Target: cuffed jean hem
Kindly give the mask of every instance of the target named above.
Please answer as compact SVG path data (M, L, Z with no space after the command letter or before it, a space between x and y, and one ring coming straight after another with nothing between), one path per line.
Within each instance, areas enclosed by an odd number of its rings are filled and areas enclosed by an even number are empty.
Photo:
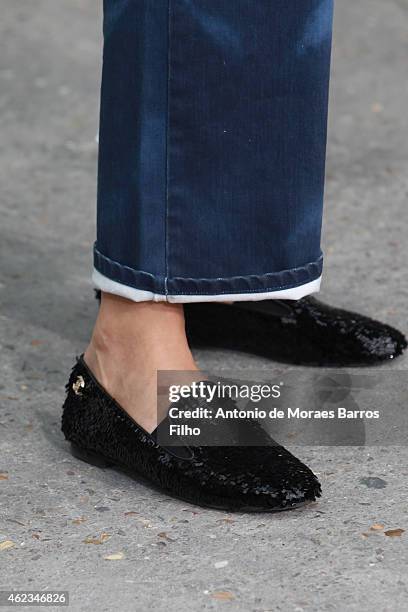
M297 268L262 275L238 276L229 278L199 279L175 277L171 278L159 277L142 271L138 271L110 259L94 248L94 270L92 278L95 287L105 292L115 294L137 302L142 301L164 301L175 303L238 301L257 301L269 299L288 299L297 300L308 295L319 291L323 264L323 255L316 261Z

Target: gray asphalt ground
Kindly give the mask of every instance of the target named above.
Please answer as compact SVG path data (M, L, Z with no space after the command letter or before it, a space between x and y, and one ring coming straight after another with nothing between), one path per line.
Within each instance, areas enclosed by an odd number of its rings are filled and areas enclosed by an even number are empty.
M324 497L309 507L278 515L230 515L188 506L112 471L99 471L70 457L59 426L64 383L75 356L84 349L96 312L89 278L94 226L100 48L100 2L93 0L2 0L0 26L1 217L0 336L0 587L4 589L69 589L71 610L130 611L138 610L339 611L402 611L408 609L407 566L408 531L392 538L383 531L408 528L408 449L391 447L299 448L298 453L322 478ZM338 305L357 309L407 330L407 163L408 157L407 118L408 0L341 0L337 5L328 160L325 230L326 272L322 298ZM270 362L239 354L205 351L196 354L201 365L270 369ZM390 367L407 370L404 358ZM122 560L108 560L104 557L121 552ZM101 540L101 544L84 543L88 537ZM385 529L369 530L378 523Z

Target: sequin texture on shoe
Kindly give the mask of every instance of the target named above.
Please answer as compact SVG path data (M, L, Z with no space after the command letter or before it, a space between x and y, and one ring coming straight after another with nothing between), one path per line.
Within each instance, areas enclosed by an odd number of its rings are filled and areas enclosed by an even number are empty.
M369 366L393 359L401 355L407 346L406 338L401 332L390 326L357 313L329 306L310 296L297 301L271 300L259 302L238 302L230 305L210 303L185 304L186 329L190 344L194 347L217 347L248 352L279 361L297 365L333 367Z
M81 357L74 367L67 386L67 396L63 407L62 428L67 440L71 441L76 455L95 464L116 466L124 469L132 475L143 477L169 494L198 505L232 511L278 511L292 508L320 496L320 485L316 477L310 469L283 447L274 443L260 426L256 433L262 446L247 446L175 447L171 449L160 446L153 435L147 433L109 396L92 375Z

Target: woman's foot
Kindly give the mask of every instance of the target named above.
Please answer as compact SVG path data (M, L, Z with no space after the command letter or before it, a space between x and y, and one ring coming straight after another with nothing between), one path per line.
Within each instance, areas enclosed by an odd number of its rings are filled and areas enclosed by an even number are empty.
M168 408L164 406L158 419L156 409L157 389L156 370L189 370L191 379L202 380L187 343L182 306L159 303L134 303L116 296L104 294L91 341L84 356L75 364L67 385L67 396L63 407L62 430L71 443L73 455L100 467L119 466L132 475L141 475L170 494L200 505L229 510L254 511L276 511L293 508L320 496L320 484L312 471L288 451L275 443L256 421L241 425L249 428L254 446L241 446L244 432L235 433L234 443L225 446L223 432L218 436L221 445L215 445L217 437L211 429L211 446L188 446L181 439L178 446L161 445L156 427ZM190 410L196 407L196 400L190 399L180 400L180 408ZM235 403L229 398L218 400L229 409L235 408Z
M234 441L227 447L221 434L220 445L215 445L219 423L214 421L209 426L212 430L212 445L190 446L180 438L178 446L160 445L159 436L147 434L100 385L81 357L74 367L67 385L67 396L63 407L62 428L66 438L71 442L72 452L76 457L100 467L120 467L133 476L142 476L167 493L189 502L204 506L232 511L266 511L271 512L290 509L320 497L320 484L311 470L282 446L276 444L256 421L243 422L241 426L249 429L254 446L241 446L244 432L233 430ZM192 397L179 401L179 410L193 410L196 405ZM227 410L236 408L235 402L227 398L219 398L216 403ZM221 420L222 434L228 425Z
M187 342L185 331L183 306L175 304L147 302L136 303L114 295L103 293L99 312L90 343L84 355L85 362L103 387L142 428L151 433L157 426L157 370L196 371L197 368Z
M379 364L399 357L407 349L407 340L403 333L388 325L355 312L330 306L312 297L307 297L298 301L280 300L267 300L259 302L209 303L185 304L184 308L188 341L194 347L215 347L244 351L295 365L330 367L359 367ZM96 290L96 297L100 301L100 292Z

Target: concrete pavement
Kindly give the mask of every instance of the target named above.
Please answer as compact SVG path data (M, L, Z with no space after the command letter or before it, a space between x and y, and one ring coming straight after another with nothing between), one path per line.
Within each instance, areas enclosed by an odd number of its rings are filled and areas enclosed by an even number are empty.
M408 528L408 450L404 447L299 448L298 455L320 475L325 493L322 500L304 509L278 515L231 515L187 506L112 471L99 471L72 458L60 432L60 413L67 372L87 341L96 311L89 277L94 226L100 48L101 3L90 0L2 0L0 28L0 122L1 126L0 273L0 588L70 590L71 610L129 611L146 610L328 611L401 612L407 608L407 532L395 537L384 536L384 530ZM407 330L407 209L408 175L407 102L408 0L342 0L337 6L329 137L325 231L326 271L322 299L359 310ZM201 366L270 369L267 360L225 352L200 351L197 356ZM407 370L407 357L386 368ZM108 560L104 557L118 553L124 559ZM13 547L1 549L4 541L13 541ZM375 524L385 525L383 530L369 530Z

